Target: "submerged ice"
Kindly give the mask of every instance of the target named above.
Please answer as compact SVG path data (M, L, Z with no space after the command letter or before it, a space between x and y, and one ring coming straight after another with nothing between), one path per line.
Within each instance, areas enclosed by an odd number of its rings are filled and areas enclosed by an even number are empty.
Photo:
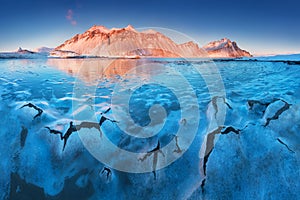
M110 68L106 69L100 68L105 61L72 59L68 60L61 59L52 61L40 60L0 60L0 66L2 70L0 90L1 136L0 156L1 162L0 199L30 197L41 199L47 198L106 199L232 199L299 199L300 180L300 124L300 70L299 65L292 65L282 62L252 62L244 61L216 62L225 86L226 96L210 94L203 76L209 77L210 73L199 75L192 65L199 67L206 65L203 61L188 62L175 60L152 60L180 72L195 92L199 106L200 118L197 133L191 145L186 147L185 138L176 136L179 126L188 129L194 122L194 116L182 117L182 113L196 108L189 107L189 97L184 88L170 88L146 84L134 91L129 103L129 115L139 126L144 127L151 123L150 116L156 112L150 108L154 105L159 105L166 110L166 118L155 122L153 127L163 127L158 133L148 138L136 138L123 132L119 127L123 121L114 120L114 109L124 109L123 105L111 105L111 97L117 83L122 81L126 84L131 84L135 81L146 80L152 76L173 80L178 77L170 70L154 71L143 71L144 76L136 78L124 73L139 62L147 62L132 60L120 61L127 69ZM112 143L120 148L139 154L139 163L148 162L153 169L170 156L179 156L176 161L164 168L152 172L142 173L128 173L116 170L112 167L100 162L90 154L82 142L79 133L75 132L70 135L64 150L64 143L59 134L50 134L50 130L66 133L72 120L77 129L86 129L91 141L101 141L105 135ZM170 143L171 150L166 155L151 153L162 148ZM83 89L82 95L78 96L74 95L75 81L79 82ZM89 118L81 120L73 116L82 115L87 117L89 112L95 113L96 122ZM103 114L108 119L98 126ZM184 106L179 103L178 95L183 97ZM22 107L31 104L42 110L41 115L38 109L28 106ZM76 74L81 66L84 73ZM123 160L116 155L110 159ZM136 127L125 127L129 130L135 129L139 131ZM96 91L89 90L94 84ZM226 114L225 121L221 119Z

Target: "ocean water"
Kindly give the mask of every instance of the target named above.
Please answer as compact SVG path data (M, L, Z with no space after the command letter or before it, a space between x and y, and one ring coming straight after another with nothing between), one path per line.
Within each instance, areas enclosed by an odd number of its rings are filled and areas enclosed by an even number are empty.
M0 199L175 199L300 199L300 66L292 63L266 61L226 60L141 59L1 59L0 63L0 100L1 126L0 164ZM78 130L71 134L63 151L63 142L57 134L51 134L46 127L66 133L71 120ZM226 134L213 131L222 126L234 128L238 133L231 131ZM21 106L31 103L44 111L41 115L33 118L38 113L33 107ZM100 128L99 123L102 115L107 118Z

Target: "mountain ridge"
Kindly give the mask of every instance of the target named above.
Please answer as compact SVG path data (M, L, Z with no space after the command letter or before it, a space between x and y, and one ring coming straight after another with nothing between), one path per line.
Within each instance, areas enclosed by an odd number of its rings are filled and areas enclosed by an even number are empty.
M237 43L234 41L229 40L231 39L226 38L222 38L222 39L215 41L213 41L202 47L209 53L210 57L252 57L252 56L249 52L238 47Z
M216 46L216 48L206 48L207 45L202 48L192 41L180 44L175 43L174 41L165 35L155 30L148 30L140 32L136 30L130 25L124 28L115 28L109 29L103 26L94 25L82 34L77 34L73 37L67 40L62 44L56 47L51 53L51 55L55 56L57 52L71 51L78 55L89 56L112 57L184 57L188 58L215 57L251 57L250 53L239 48L236 42L232 42L226 38L228 45L225 45L221 48ZM215 41L210 43L210 47L214 44L219 44Z

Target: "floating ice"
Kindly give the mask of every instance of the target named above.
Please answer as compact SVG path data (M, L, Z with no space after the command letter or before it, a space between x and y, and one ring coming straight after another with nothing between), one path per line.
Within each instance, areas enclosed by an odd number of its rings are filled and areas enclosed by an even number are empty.
M73 97L75 73L70 73L69 62L74 70L81 66L82 60L67 60L61 59L51 63L44 60L0 60L0 66L3 72L0 76L0 117L1 136L0 155L0 198L18 197L27 194L33 198L42 198L46 195L55 198L62 198L65 193L71 194L70 198L90 199L141 199L146 197L150 199L265 199L299 199L300 161L300 114L300 67L281 62L218 61L217 65L222 76L227 94L225 98L217 98L213 101L208 92L208 88L201 76L192 68L191 63L160 59L155 61L174 69L183 74L196 94L200 115L198 131L192 144L186 150L185 138L173 136L180 125L187 130L194 119L193 115L181 116L181 107L172 94L162 87L150 87L146 85L135 92L131 100L130 114L135 121L142 125L149 123L149 106L158 103L166 109L167 118L161 132L148 139L137 139L124 133L118 129L118 123L104 122L101 128L102 138L94 121L89 119L81 120L73 120L77 115L94 116L99 121L101 115L111 104L111 94L117 81L128 83L136 80L123 76L117 79L107 76L95 76L95 72L101 72L101 61L85 59L85 72L76 78L85 88L84 95ZM162 147L170 143L171 150L165 156L176 156L182 151L186 151L181 157L169 166L156 171L156 180L151 172L134 174L115 170L95 159L84 146L78 133L74 132L69 138L65 150L62 152L63 142L58 134L50 134L46 126L65 133L71 120L82 129L93 142L100 140L105 136L115 145L129 151L137 151L140 157L157 146L159 140ZM241 131L238 135L233 132L218 135L212 143L213 148L206 163L206 176L205 187L201 188L202 176L200 162L199 152L206 139L206 135L219 126L232 127ZM18 109L23 105L30 102L44 110L40 117L33 119L37 112L29 108ZM183 96L187 111L195 109L189 102L190 97L183 87L178 92ZM151 71L150 75L167 79L175 76L169 71L165 75L163 70L158 72ZM109 176L101 172L107 166L113 173ZM113 109L104 115L111 119L115 118ZM151 155L144 160L152 166L154 155ZM96 84L98 89L93 94L87 89ZM116 154L109 157L116 162L126 158L119 158ZM115 68L111 73L124 74L121 69ZM203 61L193 61L192 65L203 66ZM203 70L203 76L209 78L209 71ZM250 99L261 102L251 106ZM160 154L157 162L163 162L164 157ZM226 115L225 121L221 120L222 113ZM266 119L272 119L266 127ZM73 102L79 107L73 107Z

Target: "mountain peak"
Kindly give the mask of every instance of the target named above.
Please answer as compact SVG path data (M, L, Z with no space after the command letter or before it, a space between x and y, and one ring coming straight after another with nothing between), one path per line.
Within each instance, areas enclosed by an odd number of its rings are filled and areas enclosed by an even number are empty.
M203 47L208 53L211 57L251 57L251 54L248 52L239 48L236 42L231 40L227 38L222 38L222 39L215 41L209 43Z
M114 28L108 29L107 27L100 25L95 25L91 27L91 28L86 31L87 32L93 32L106 33L106 34L116 31L120 31L124 30L129 31L137 32L132 25L129 24L127 27L123 28Z
M95 25L83 33L76 35L59 46L55 48L54 52L73 52L79 55L110 57L134 57L138 56L151 57L203 57L205 53L198 45L192 42L182 44L178 44L166 36L159 32L153 30L149 30L140 32L134 29L132 25L122 28L113 28L109 29L103 26L99 26Z
M32 54L35 53L26 49L22 49L20 46L17 51L16 52L16 53L25 54Z
M126 30L132 31L136 31L133 26L129 24L125 29Z
M89 29L86 31L89 32L98 31L104 33L108 33L110 30L105 27L106 26L95 25L93 26Z
M54 48L44 47L41 47L33 49L33 52L42 53L46 54L51 52Z
M220 39L219 41L226 42L231 42L231 40L225 37L225 38Z
M113 28L109 29L103 26L94 25L84 33L76 35L59 46L55 48L55 51L73 52L79 55L95 56L114 57L129 57L133 56L158 57L205 57L209 56L216 57L236 57L251 56L250 53L240 49L235 42L231 42L227 37L220 40L212 42L204 46L204 50L195 43L193 42L187 42L182 44L178 44L168 37L161 33L150 29L145 31L140 32L136 31L132 25L122 28Z
M205 49L208 50L213 50L225 47L227 45L232 45L232 41L230 39L226 38L222 38L222 39L215 41L213 41L204 46Z

